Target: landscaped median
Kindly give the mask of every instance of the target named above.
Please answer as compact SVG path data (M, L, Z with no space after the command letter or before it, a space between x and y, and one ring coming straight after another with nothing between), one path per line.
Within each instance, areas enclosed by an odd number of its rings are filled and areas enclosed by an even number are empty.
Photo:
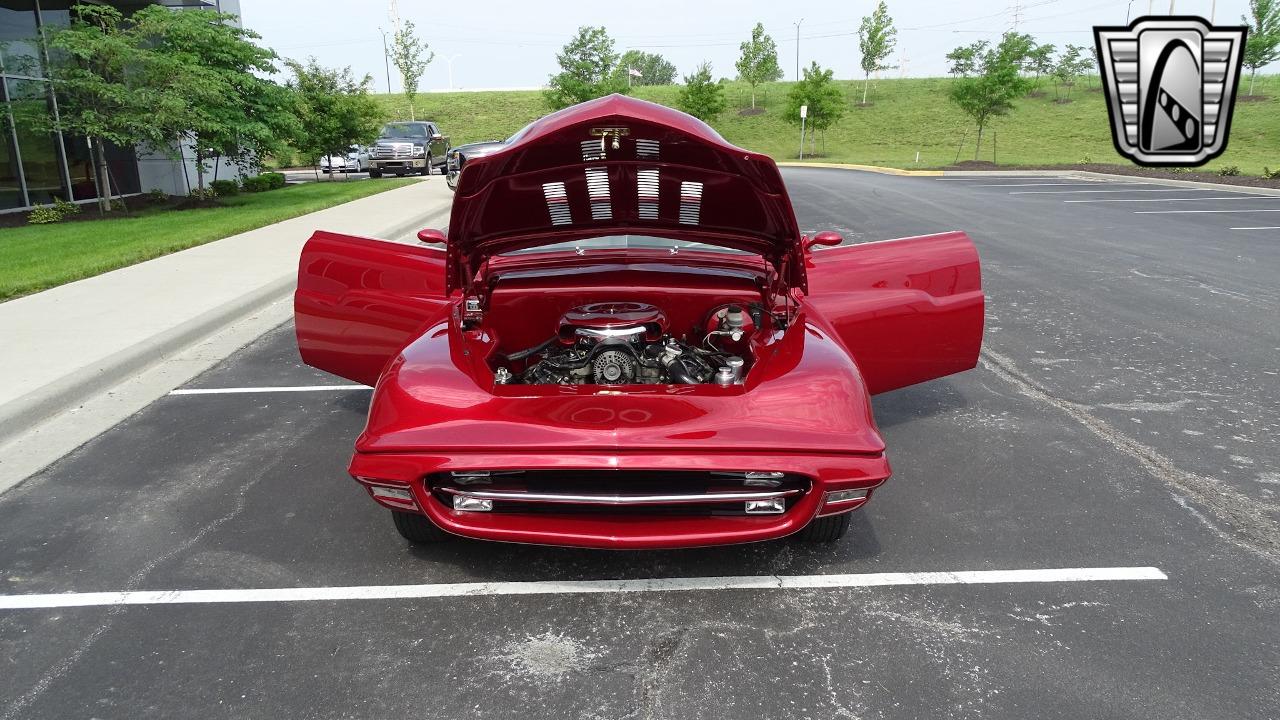
M383 180L379 181L307 183L261 193L249 193L219 199L219 207L184 209L152 209L138 211L127 217L0 229L0 302L199 245L410 184L415 180ZM82 212L94 212L88 206Z

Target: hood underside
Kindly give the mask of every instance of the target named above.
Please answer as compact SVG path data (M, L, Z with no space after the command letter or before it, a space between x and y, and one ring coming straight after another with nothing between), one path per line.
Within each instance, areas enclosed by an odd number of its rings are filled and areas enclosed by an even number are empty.
M783 182L773 159L730 145L705 123L676 110L628 97L614 95L573 106L535 121L518 133L502 151L468 161L460 178L449 224L447 289L468 288L479 267L490 256L514 250L606 235L634 234L666 236L757 253L775 266L784 283L805 289L799 230Z

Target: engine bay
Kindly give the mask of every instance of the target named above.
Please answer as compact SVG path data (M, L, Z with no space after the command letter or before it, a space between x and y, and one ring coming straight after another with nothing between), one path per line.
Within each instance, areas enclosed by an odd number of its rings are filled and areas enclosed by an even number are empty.
M496 384L550 385L709 384L728 386L742 383L753 359L751 349L754 336L765 322L765 310L760 304L726 304L711 309L702 323L683 336L671 333L666 312L644 302L610 301L577 306L561 315L555 334L536 346L497 355L494 376Z

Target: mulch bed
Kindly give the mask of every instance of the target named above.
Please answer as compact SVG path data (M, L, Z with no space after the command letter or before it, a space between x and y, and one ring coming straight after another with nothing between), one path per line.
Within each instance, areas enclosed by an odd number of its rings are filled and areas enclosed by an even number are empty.
M1255 176L1221 176L1214 172L1174 172L1169 169L1095 163L1089 164L1059 165L999 165L986 161L963 161L955 165L944 167L943 170L1006 170L1010 171L1031 170L1084 171L1147 178L1185 180L1237 186L1271 188L1280 189L1280 179L1266 179Z
M104 216L100 214L96 203L80 204L81 209L79 213L65 217L58 224L89 222L105 219L113 219L127 216L123 211L114 211ZM124 198L118 201L123 201L130 212L164 206L174 209L181 209L187 198L171 198L167 201L162 203L154 200L145 195ZM28 225L27 218L30 211L23 211L0 214L0 228L19 227Z

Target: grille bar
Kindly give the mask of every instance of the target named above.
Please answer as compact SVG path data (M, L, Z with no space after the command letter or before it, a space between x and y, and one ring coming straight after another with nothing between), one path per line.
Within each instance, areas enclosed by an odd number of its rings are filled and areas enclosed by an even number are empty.
M633 494L592 494L534 493L518 491L484 490L466 490L442 486L435 489L450 495L480 500L549 504L628 506L657 505L709 504L786 498L802 494L801 489L706 493L649 495Z

